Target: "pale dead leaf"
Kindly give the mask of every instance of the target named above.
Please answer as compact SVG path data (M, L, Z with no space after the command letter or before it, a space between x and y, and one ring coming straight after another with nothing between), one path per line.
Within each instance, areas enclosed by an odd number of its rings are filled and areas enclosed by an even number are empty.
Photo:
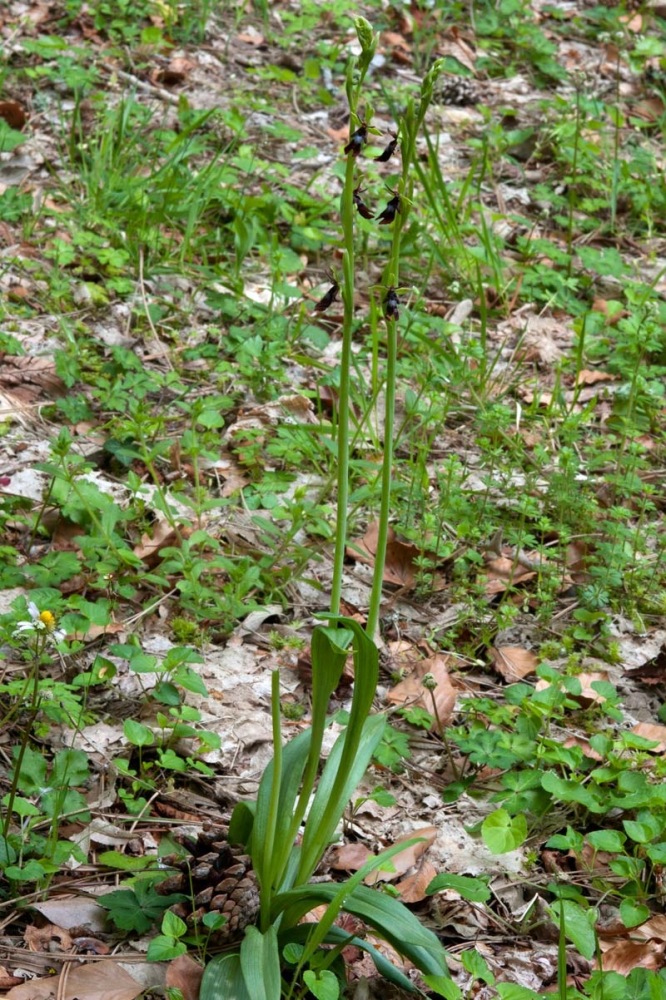
M490 653L495 667L502 677L509 682L517 681L535 672L539 661L534 653L526 649L519 647L503 646L491 648Z
M563 746L567 748L577 746L581 748L585 756L593 760L601 761L604 759L602 755L592 748L587 741L578 737L569 737L564 741Z
M358 871L368 860L371 857L372 853L366 846L360 843L347 843L333 849L328 863L331 869L345 871Z
M5 995L10 1000L48 1000L57 996L59 1000L134 1000L142 991L142 986L138 983L114 961L101 961L80 965L72 963L65 966L61 975L29 981L13 988Z
M634 726L631 731L636 734L646 739L656 741L658 745L648 752L663 754L666 750L666 726L662 725L641 722Z
M419 859L432 844L437 836L437 826L428 826L415 830L396 841L396 845L403 841L408 841L414 838L420 838L417 843L406 847L391 858L390 863L394 870L390 871L375 870L367 875L364 881L366 885L374 885L381 881L391 881L404 874L416 865Z
M614 971L626 976L636 968L641 967L655 971L659 970L662 966L666 949L666 942L661 942L651 939L643 943L628 941L619 942L602 955L602 970L607 971Z
M184 1000L198 1000L203 972L203 967L188 954L183 954L169 963L166 974L166 987L176 988L180 990L183 995Z
M28 925L24 931L24 939L29 951L36 952L55 952L67 953L73 950L72 940L68 932L59 926L51 924L39 928L33 925Z
M647 921L639 927L632 929L632 935L642 937L647 940L650 939L655 939L662 942L666 941L666 915L662 914L658 914Z
M438 49L438 54L442 57L451 57L455 59L462 65L476 75L476 68L475 64L476 56L474 49L460 36L456 37L457 32L452 32L454 37L445 38L441 40Z
M148 565L153 564L159 560L159 554L161 549L178 542L178 536L177 532L170 522L163 518L159 518L153 526L151 534L144 533L139 544L134 549L134 554Z
M41 356L14 356L4 355L0 361L0 391L5 398L18 406L30 405L41 399L48 399L64 395L67 391L65 384L56 374L55 363L52 358Z
M403 902L409 904L420 902L427 897L426 890L429 884L438 873L437 868L430 862L424 859L418 867L417 871L412 874L407 876L395 885L395 888L398 892Z
M24 980L11 974L7 968L3 965L0 965L0 990L8 990L14 986L23 984Z
M512 585L534 579L537 574L518 563L513 558L504 555L487 560L484 572L486 579L485 591L489 596L502 592ZM533 554L537 562L539 558L538 554Z
M584 369L578 372L575 385L580 386L589 386L601 382L615 381L619 377L609 373L597 370L592 370Z
M437 716L432 725L446 725L450 720L453 713L458 692L451 680L448 670L450 657L442 654L435 654L434 656L414 662L412 674L398 683L388 692L386 699L389 703L404 706L418 705L432 713L436 705ZM432 692L423 688L422 679L426 674L431 674L437 683Z
M416 576L416 568L415 561L421 554L419 548L411 543L405 543L398 540L393 529L389 528L386 551L386 558L383 577L384 582L407 588L413 587ZM347 554L356 560L373 565L376 557L379 525L374 521L368 528L362 539L356 541L347 550Z

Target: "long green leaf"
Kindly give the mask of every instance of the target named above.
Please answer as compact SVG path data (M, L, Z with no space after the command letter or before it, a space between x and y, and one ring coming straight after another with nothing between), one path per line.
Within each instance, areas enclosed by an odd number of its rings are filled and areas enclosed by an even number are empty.
M364 939L351 935L341 927L332 926L324 939L324 944L345 945L355 946L367 952L371 957L380 976L408 992L415 993L421 993L413 983L376 948ZM311 930L311 924L300 924L283 934L278 935L281 948L290 941L304 943Z
M199 1000L256 1000L248 991L241 967L240 957L238 953L215 956L205 967L200 989Z
M434 933L423 926L417 918L399 901L380 891L359 885L344 901L342 908L374 928L401 954L409 959L423 972L436 975L448 975L445 950ZM274 912L285 911L284 922L286 927L294 926L303 915L314 906L330 902L340 888L333 883L319 883L295 888L274 898Z
M307 820L303 837L301 860L296 883L301 885L310 878L329 844L347 806L370 763L373 754L380 742L385 728L385 719L382 714L367 718L355 745L353 758L347 753L349 737L348 731L340 735L327 760Z
M276 838L275 883L281 885L291 849L306 811L317 775L330 697L338 684L349 652L340 641L352 638L347 630L336 630L319 626L313 632L311 644L312 678L312 736L300 794L286 833Z
M247 990L253 1000L280 1000L281 992L281 969L276 930L271 926L263 935L256 927L248 926L240 950L240 963Z
M276 851L283 856L294 807L308 755L312 731L308 729L297 736L283 748L282 759L279 804L276 826L270 838L268 828L270 822L274 767L274 760L268 764L260 782L251 841L251 857L263 890L270 891L277 865L274 855L266 853L270 839Z
M354 691L349 721L341 741L339 751L330 756L322 776L304 830L300 863L296 883L305 883L313 873L339 821L379 742L383 728L383 717L369 719L378 679L378 652L376 646L355 620L341 617L334 617L330 619L353 633L355 674Z

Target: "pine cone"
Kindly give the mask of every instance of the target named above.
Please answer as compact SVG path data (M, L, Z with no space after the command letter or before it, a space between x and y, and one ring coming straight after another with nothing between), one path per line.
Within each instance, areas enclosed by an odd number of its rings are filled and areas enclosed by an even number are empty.
M433 95L433 102L438 103L463 107L477 104L479 100L479 94L477 85L473 79L457 76L450 76L439 79Z
M206 827L196 838L184 837L178 839L191 853L186 859L178 855L171 855L163 859L164 863L179 870L155 887L159 894L184 893L189 898L171 907L172 911L184 920L191 927L197 926L207 912L219 912L227 918L227 922L211 936L210 946L220 946L241 937L245 927L255 922L259 911L258 883L251 866L251 859L238 847L227 844L222 829Z

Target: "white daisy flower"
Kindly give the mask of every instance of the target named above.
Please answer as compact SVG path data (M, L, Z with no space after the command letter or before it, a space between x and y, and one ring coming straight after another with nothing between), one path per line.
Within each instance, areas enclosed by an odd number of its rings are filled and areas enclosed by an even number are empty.
M56 628L56 620L54 615L51 611L47 610L40 612L35 603L31 601L28 604L28 611L30 615L30 620L19 621L13 633L14 637L19 637L23 634L28 633L37 633L42 632L46 633L50 642L57 644L63 641L66 635L66 631Z

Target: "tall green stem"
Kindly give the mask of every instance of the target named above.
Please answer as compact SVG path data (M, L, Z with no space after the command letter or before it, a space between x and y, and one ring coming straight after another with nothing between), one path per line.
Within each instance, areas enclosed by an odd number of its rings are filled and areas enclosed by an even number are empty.
M330 609L333 614L339 614L347 531L349 484L349 443L351 358L354 304L354 208L353 201L354 179L354 156L350 153L347 157L345 181L341 199L341 218L343 233L343 270L342 297L344 306L338 411L337 442L337 508L334 565Z

